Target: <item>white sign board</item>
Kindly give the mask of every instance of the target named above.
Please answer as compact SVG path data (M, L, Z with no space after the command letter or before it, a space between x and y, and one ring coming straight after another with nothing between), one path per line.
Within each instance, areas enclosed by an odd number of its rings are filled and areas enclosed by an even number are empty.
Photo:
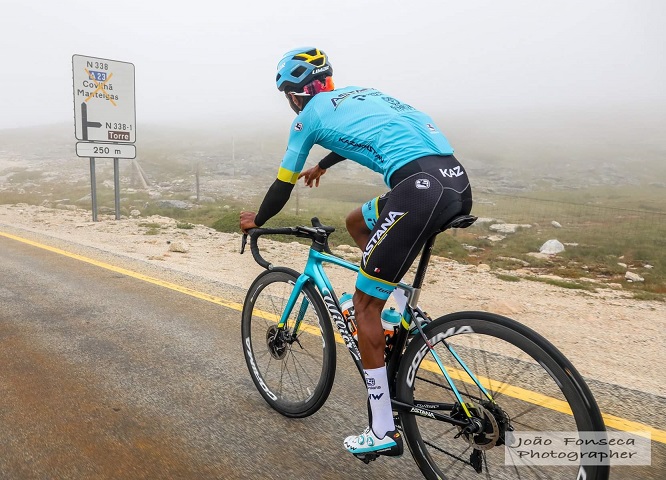
M76 147L76 152L77 156L82 157L107 158L132 159L136 158L136 147L131 144L117 144L103 143L81 142L77 142Z
M132 143L136 142L135 87L135 69L133 64L129 63L79 55L72 55L75 123L75 135L77 140L99 142Z

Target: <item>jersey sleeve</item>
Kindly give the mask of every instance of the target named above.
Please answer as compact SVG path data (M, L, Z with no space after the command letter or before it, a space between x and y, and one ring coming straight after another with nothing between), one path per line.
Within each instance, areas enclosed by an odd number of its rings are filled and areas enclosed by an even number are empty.
M298 175L302 170L310 150L316 141L316 118L312 115L304 115L302 112L293 122L286 151L278 171L277 179L286 183L295 184L298 178Z
M260 226L279 212L285 206L298 179L299 174L303 168L309 152L316 140L316 125L311 116L300 114L294 121L291 128L287 149L279 168L277 178L269 189L261 205L255 218L255 225Z

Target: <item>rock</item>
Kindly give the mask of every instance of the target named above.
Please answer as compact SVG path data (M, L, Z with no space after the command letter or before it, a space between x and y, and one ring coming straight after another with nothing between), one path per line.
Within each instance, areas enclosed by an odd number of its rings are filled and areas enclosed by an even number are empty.
M504 240L506 237L502 235L493 235L486 237L489 241L494 242L498 242Z
M625 279L630 282L643 282L644 278L637 274L629 271L628 270L625 274Z
M479 264L478 266L477 264L476 270L479 272L486 272L491 270L491 268L489 265L485 264Z
M172 241L169 245L169 251L171 252L184 253L188 253L189 249L188 245L184 242L180 241Z
M133 217L139 217L141 214L140 210L134 209L130 211L130 216Z
M554 255L565 251L565 247L562 243L555 239L552 239L547 241L540 247L539 252L545 254L550 255Z
M646 269L653 269L654 267L654 266L649 264L645 264L643 267Z
M527 224L493 224L488 228L492 231L505 234L509 234L516 233L517 230L521 228L531 228L531 225Z
M626 269L627 268L627 264L620 262L618 262L617 265L621 267Z
M552 221L551 224L554 228L562 228L562 226L559 222L555 221Z

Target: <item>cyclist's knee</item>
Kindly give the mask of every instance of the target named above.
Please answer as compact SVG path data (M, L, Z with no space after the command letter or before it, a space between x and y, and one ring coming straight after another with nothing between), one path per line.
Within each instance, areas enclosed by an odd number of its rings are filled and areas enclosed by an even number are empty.
M346 228L350 235L361 249L364 249L366 244L367 244L370 231L367 226L364 219L361 207L359 207L349 213L346 218Z

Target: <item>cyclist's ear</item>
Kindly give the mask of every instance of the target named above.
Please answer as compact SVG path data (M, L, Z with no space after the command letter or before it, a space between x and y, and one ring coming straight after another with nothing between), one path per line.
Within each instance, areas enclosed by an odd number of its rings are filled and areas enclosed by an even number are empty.
M293 111L298 114L303 110L304 97L296 95L292 92L285 92L285 96L286 96Z

